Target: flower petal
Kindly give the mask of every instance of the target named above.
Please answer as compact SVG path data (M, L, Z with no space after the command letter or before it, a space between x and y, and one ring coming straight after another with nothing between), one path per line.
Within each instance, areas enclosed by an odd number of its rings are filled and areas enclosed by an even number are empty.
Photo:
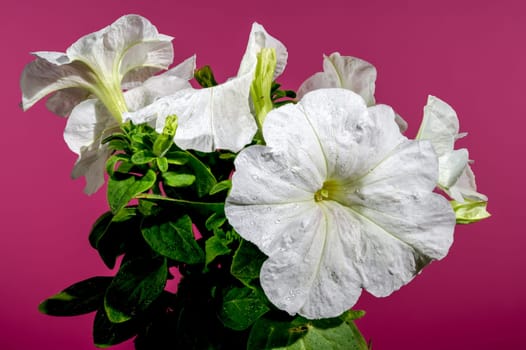
M423 120L417 135L416 139L425 140L430 140L435 148L436 153L440 156L453 150L455 141L459 135L459 123L457 115L451 106L434 96L429 96L426 106L424 108L424 113Z
M131 47L125 54L122 59L120 67L120 75L125 78L131 72L137 69L137 68L148 67L160 69L166 69L173 61L173 46L171 42L171 37L168 41L156 41L142 42ZM128 78L127 82L131 82L131 78ZM153 69L149 73L155 72Z
M252 78L249 74L229 80L224 84L204 89L187 89L180 91L173 95L161 98L152 104L134 113L130 113L124 117L137 123L155 120L157 132L162 131L166 117L170 115L177 115L179 125L174 139L177 145L184 149L192 149L204 152L211 152L217 149L223 149L237 152L252 140L257 128L254 118L250 112L249 103L249 90Z
M86 185L84 192L89 195L94 193L104 184L105 164L112 151L108 149L107 145L91 145L81 149L79 158L76 162L71 175L74 180L82 176L86 177Z
M318 206L312 203L311 207L304 211L299 225L290 226L290 231L283 231L282 235L278 236L279 243L273 253L262 267L260 277L261 284L269 300L277 306L292 315L298 313L303 316L312 319L335 317L351 307L357 300L361 292L359 277L352 263L352 254L356 251L349 237L349 229L354 227L356 221L349 216L325 206Z
M350 90L362 96L368 106L375 105L374 91L375 93L375 82L377 75L376 67L361 59L349 56L341 56L337 51L328 57L324 55L323 67L324 71L315 74L306 80L300 87L298 91L298 99L301 99L307 92L322 88L342 88Z
M233 187L225 203L225 212L230 221L235 223L235 228L247 239L258 245L264 253L269 254L273 251L276 243L276 237L280 237L282 232L291 232L292 227L301 226L299 215L305 210L305 206L311 206L314 199L312 189L321 186L321 182L316 183L315 177L306 176L303 172L288 171L292 167L291 163L295 160L289 160L276 151L263 146L252 146L245 149L236 157L235 164L236 171L232 178Z
M46 102L46 107L53 113L59 116L66 117L70 114L74 107L84 100L90 97L90 92L84 89L80 88L67 88L56 92L49 97Z
M264 128L264 135L266 142L274 148L284 149L287 154L291 154L305 150L305 154L316 164L325 163L327 171L324 175L328 178L337 177L341 174L364 174L383 157L386 152L392 149L404 139L394 121L394 113L391 108L384 105L377 106L367 109L362 98L348 89L321 89L313 91L304 96L297 105L288 105L270 112L267 116ZM383 127L378 126L385 123ZM353 148L353 152L348 151Z
M438 183L442 188L447 189L454 185L458 180L468 163L469 158L467 149L459 149L446 153L439 158L439 178Z
M477 186L475 180L475 176L469 164L467 164L459 178L457 182L446 191L451 197L459 202L464 202L464 199L471 201L479 202L483 202L488 201L488 197L485 195L477 192Z
M22 73L20 82L22 93L22 106L24 110L28 109L45 96L56 91L63 89L80 87L89 91L93 82L86 74L81 64L69 63L69 59L65 55L60 56L56 53L39 52L34 55L38 57L33 61L26 65Z
M64 138L69 148L75 153L80 155L82 148L92 145L96 148L104 137L109 135L114 129L118 127L118 124L103 105L96 99L90 99L82 102L74 108L67 122L64 132Z
M141 66L148 66L160 68L166 68L171 62L170 43L171 37L159 34L156 28L146 18L136 15L124 15L110 25L96 32L87 35L79 39L67 49L67 55L71 61L77 60L83 62L101 77L111 77L120 82L125 74L134 68ZM156 50L153 55L147 54L146 48L152 45ZM130 49L138 55L127 55ZM115 77L115 68L118 68L119 76ZM145 46L141 45L146 42Z
M192 56L179 65L159 75L149 78L141 85L125 92L124 96L127 106L130 111L135 111L152 103L160 97L171 95L181 90L191 88L191 84L187 81L193 77L193 72L195 68L195 56Z
M274 79L284 71L288 57L288 53L286 47L278 40L267 33L263 26L257 23L253 23L246 49L238 71L238 76L244 75L249 73L253 74L253 71L257 63L257 55L262 48L274 48L276 51L276 56L277 60L276 69L274 75Z

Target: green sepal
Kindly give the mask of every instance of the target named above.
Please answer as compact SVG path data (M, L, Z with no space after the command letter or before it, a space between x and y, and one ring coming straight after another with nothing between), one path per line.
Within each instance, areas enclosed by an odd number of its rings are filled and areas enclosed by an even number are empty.
M164 182L167 186L174 187L186 187L190 186L196 181L196 177L194 175L188 174L182 174L174 172L164 172L162 175Z
M326 319L314 320L309 320L299 316L290 321L284 321L263 317L256 321L251 331L247 346L247 350L293 350L316 349L347 350L370 350L369 346L355 324L354 320L364 315L362 311L348 311L339 317Z
M55 316L74 316L89 313L95 311L100 308L103 302L105 292L112 280L112 277L107 277L100 276L87 279L72 285L42 302L38 307L39 311L45 314Z
M123 179L119 179L112 177L109 178L107 193L109 205L112 212L116 213L124 207L132 199L139 194L147 191L155 184L156 178L155 172L151 168L142 177L137 177L133 175Z
M158 220L143 223L142 234L145 240L154 251L170 259L189 264L196 264L204 261L204 253L197 243L193 231L192 222L189 216L185 215L178 219L160 223Z
M459 224L468 224L476 222L490 217L491 215L487 210L487 201L474 201L466 199L464 202L450 201L456 216L456 222Z
M260 270L263 263L268 257L263 253L253 244L245 240L242 240L233 257L233 258L230 270L232 275L247 286L251 286L253 281L259 278Z
M163 157L173 144L173 138L176 132L178 125L178 119L176 115L170 115L165 118L165 125L162 132L157 137L154 142L153 147L153 153L159 157Z
M120 323L114 323L109 320L103 307L97 311L94 320L92 333L94 345L99 348L106 348L123 342L131 338L136 335L139 329L138 323L135 319Z
M222 306L218 316L226 327L239 331L244 330L251 326L254 322L269 311L268 302L265 296L258 290L245 287L239 288L235 287L227 291L223 299Z
M194 73L194 77L201 87L206 88L216 86L219 84L216 81L211 68L208 64L199 69L196 69Z
M104 307L109 320L114 323L121 323L126 321L145 311L149 306L163 291L166 283L168 272L166 259L161 257L153 258L138 257L132 260L123 261L122 265L107 290L104 299Z
M271 92L273 84L273 76L277 65L276 50L273 48L263 48L257 55L257 60L256 69L254 75L254 79L250 87L250 94L254 109L256 118L256 122L258 126L258 133L261 137L262 127L267 114L273 109L273 102L271 98Z

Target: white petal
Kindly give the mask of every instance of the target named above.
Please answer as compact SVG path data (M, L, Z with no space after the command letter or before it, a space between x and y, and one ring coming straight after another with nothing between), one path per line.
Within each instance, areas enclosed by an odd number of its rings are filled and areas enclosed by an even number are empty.
M120 68L120 74L123 78L130 72L140 67L149 67L161 69L166 69L173 61L173 46L171 42L159 41L151 41L149 42L143 42L135 45L129 49L123 57Z
M383 227L393 235L418 249L417 253L433 259L442 258L446 253L452 241L453 228L455 223L454 214L447 200L443 197L431 192L436 187L438 165L434 151L431 145L427 142L406 141L390 154L368 174L338 198L339 202L364 216L374 223Z
M286 311L292 315L298 313L303 316L312 319L335 317L351 307L357 300L361 292L360 279L352 263L352 256L355 251L349 233L355 225L356 220L350 220L349 214L343 216L329 207L315 205L301 213L303 218L299 225L290 226L290 230L284 231L275 239L279 241L278 247L266 262L262 266L260 278L261 284L267 296L277 307Z
M403 133L407 130L408 126L408 123L397 113L395 113L395 121L399 127L401 133Z
M179 125L174 139L177 145L184 149L192 149L204 152L211 152L217 149L223 149L237 152L252 140L257 128L254 118L250 112L249 103L249 90L252 78L249 74L232 79L225 83L214 87L203 89L187 89L180 91L173 95L161 98L151 105L124 117L138 123L156 120L156 130L161 132L163 128L166 117L170 115L177 115Z
M89 90L92 84L92 82L82 67L76 64L59 64L58 58L53 64L50 60L40 57L45 53L37 53L37 58L33 61L26 65L22 73L20 82L22 93L22 104L24 111L32 106L38 101L49 94L62 89L80 87Z
M89 91L81 88L68 88L56 92L49 97L46 102L46 107L53 113L59 116L65 117L69 115L74 107L81 102L89 97L90 95Z
M91 145L99 145L102 138L109 135L118 125L117 121L112 117L104 106L97 99L89 99L81 103L74 108L67 122L64 132L64 138L70 149L75 153L80 154L83 147Z
M264 137L268 144L277 147L286 149L288 154L292 154L295 149L304 150L316 165L323 161L326 165L326 175L328 179L341 176L339 174L354 174L358 176L365 173L378 162L383 155L405 139L400 133L399 129L394 120L394 113L391 108L384 105L375 106L367 109L362 98L348 89L320 89L311 92L303 97L298 104L286 106L270 112L267 116L264 128ZM320 153L325 160L320 160ZM289 125L295 125L292 129Z
M454 147L454 143L458 136L459 130L459 122L456 112L445 102L433 96L429 96L428 101L424 109L424 114L422 123L418 132L417 139L426 140L430 140L435 148L435 150L439 156L441 156L448 152L452 151Z
M459 149L443 154L439 159L439 178L438 182L441 187L448 189L456 183L463 172L468 163L469 156L468 155L468 151L465 149Z
M84 175L86 179L86 185L84 192L89 195L95 193L104 183L105 165L107 160L111 153L107 146L103 145L100 147L91 145L93 146L83 147L77 160L71 175L74 180Z
M475 176L471 168L468 163L464 169L464 170L456 183L448 189L447 193L454 199L462 203L465 199L473 201L487 201L488 199L486 195L477 192L477 188L475 180Z
M284 71L288 57L288 53L286 47L278 40L267 33L263 26L257 23L253 23L246 49L238 71L238 76L244 75L253 72L257 63L257 55L262 48L274 48L276 51L276 56L277 60L276 69L274 75L274 79Z
M369 63L361 59L349 56L341 56L337 51L328 57L324 55L324 59L323 64L324 72L316 73L305 81L300 87L298 91L298 99L301 99L307 92L322 88L342 88L350 90L360 95L365 100L367 105L371 106L375 104L374 94L375 90L375 82L377 74L375 67Z
M195 56L192 56L179 65L159 75L151 77L141 85L124 93L125 100L128 108L131 111L135 111L152 103L160 97L171 95L181 90L191 88L191 84L187 81L193 77L193 72L195 68Z
M116 81L120 82L124 74L134 68L141 66L151 66L161 68L166 68L170 55L168 45L171 38L158 33L157 29L146 18L136 15L127 15L120 18L112 24L98 31L85 36L79 39L67 49L67 55L71 61L77 60L83 62L102 77L112 77ZM129 50L135 50L135 45L141 45L145 42L157 42L159 46L154 47L160 51L150 56L142 47L137 48L136 56L126 56ZM119 69L119 76L115 76L115 67ZM156 44L150 43L145 47ZM125 59L124 65L120 64Z
M299 215L308 207L313 205L314 197L313 192L323 184L302 172L288 171L294 166L298 168L298 161L294 159L287 159L278 152L262 146L252 146L245 149L236 157L235 164L236 171L232 178L233 186L226 201L225 210L229 219L237 230L243 233L245 238L257 244L263 252L269 254L273 251L276 237L281 236L280 232L288 232L293 226L301 226L300 222L294 221L303 219Z

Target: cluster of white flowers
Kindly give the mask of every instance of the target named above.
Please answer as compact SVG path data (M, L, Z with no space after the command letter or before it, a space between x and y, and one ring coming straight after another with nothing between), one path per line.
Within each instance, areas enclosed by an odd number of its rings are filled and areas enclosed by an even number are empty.
M283 72L287 61L287 50L281 42L269 35L261 25L254 23L237 75L226 82L209 88L195 89L189 83L195 69L195 56L161 74L155 74L169 67L173 59L172 38L158 33L151 23L138 15L127 15L99 31L81 38L64 53L38 52L36 60L26 65L21 82L24 110L52 92L46 106L55 114L69 116L64 135L67 144L79 157L73 171L73 177L86 176L86 192L93 193L104 183L104 164L110 152L101 141L127 120L150 124L161 132L167 116L176 114L179 125L173 141L181 148L209 152L221 149L237 152L231 191L226 199L225 210L229 222L242 237L258 246L268 257L261 270L260 282L269 300L282 310L314 319L337 316L354 305L363 289L377 296L387 296L407 283L430 261L444 257L452 243L455 224L459 219L448 199L435 191L439 187L461 208L464 222L476 221L488 215L485 209L486 197L477 192L466 149L454 150L454 141L460 137L457 115L451 107L436 97L429 97L418 136L413 141L402 135L408 124L388 106L376 104L374 96L376 69L364 60L334 53L323 59L323 71L307 79L299 89L297 103L276 108L267 114L261 130L265 144L248 146L258 130L250 94L260 50L270 48L277 54L274 78Z

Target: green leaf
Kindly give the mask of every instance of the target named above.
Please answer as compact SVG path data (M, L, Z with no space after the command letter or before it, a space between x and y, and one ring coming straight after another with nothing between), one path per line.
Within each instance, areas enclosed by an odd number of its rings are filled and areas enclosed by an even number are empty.
M263 263L267 258L265 254L260 251L255 245L245 240L242 240L234 255L231 267L231 274L247 286L251 286L251 282L259 277L261 267Z
M134 176L131 176L124 179L118 179L111 177L108 182L108 187L107 191L109 204L112 212L116 213L124 207L132 199L139 194L148 190L155 184L156 179L156 175L153 170L149 169L145 175L138 178Z
M193 155L188 152L188 164L194 171L196 178L195 184L197 192L198 197L202 197L208 194L213 186L217 183L217 181L211 171L210 168Z
M213 231L220 228L226 221L226 216L222 213L214 213L206 220L205 225L206 229L210 231Z
M163 173L167 171L169 166L168 161L166 157L157 157L156 160L157 166L162 173L163 171Z
M188 153L183 151L172 151L165 154L165 156L169 164L179 165L183 165L187 163L188 161Z
M115 265L117 257L124 253L125 249L125 245L129 238L139 231L139 217L133 216L127 216L124 218L120 215L114 217L111 212L107 212L99 217L95 223L90 233L89 238L90 245L97 250L103 261L108 268L112 269ZM121 210L121 215L130 214L130 211L125 208L127 210Z
M205 245L205 253L206 257L205 264L207 265L213 261L216 257L229 254L231 250L225 243L222 239L217 236L213 236L206 240Z
M181 174L173 172L166 172L162 174L162 176L165 184L171 187L187 187L191 185L195 182L196 178L194 175L188 174Z
M265 297L261 295L259 291L244 287L242 288L233 288L228 291L224 297L222 307L218 315L225 326L235 330L245 330L250 326L258 319L270 310L267 305L267 301Z
M104 306L108 317L111 322L118 323L125 322L138 314L145 311L148 307L163 291L167 280L167 263L165 258L148 258L141 257L123 262L117 274L108 288L104 300Z
M204 258L204 253L196 242L192 227L192 222L189 216L185 215L175 221L171 221L160 223L156 220L149 223L145 223L142 228L142 232L143 236L146 241L154 251L173 260L190 264L194 264L202 262Z
M133 163L138 165L147 164L155 160L156 157L149 152L145 150L140 150L142 151L137 152L132 155L131 160Z
M131 338L137 334L139 328L137 323L135 320L119 323L114 323L109 320L104 309L100 308L96 313L93 326L93 340L95 345L100 348L106 348L123 342Z
M232 185L231 180L223 180L223 181L216 183L210 190L209 194L212 195L230 189Z
M247 348L249 350L264 350L269 349L278 350L315 350L320 349L343 350L369 350L369 346L354 323L354 319L364 313L350 311L340 316L335 318L316 320L309 320L299 316L289 322L274 320L266 318L261 318L254 324L249 337Z
M112 280L112 277L104 277L100 276L90 278L74 284L68 287L59 293L42 302L39 306L39 311L45 314L56 316L74 316L89 313L95 311L101 307L106 290Z
M164 202L168 202L176 206L182 207L186 210L192 210L202 215L207 217L213 213L224 213L224 202L216 203L191 201L187 200L176 199L155 194L142 193L136 196L136 198L141 199L155 201Z

